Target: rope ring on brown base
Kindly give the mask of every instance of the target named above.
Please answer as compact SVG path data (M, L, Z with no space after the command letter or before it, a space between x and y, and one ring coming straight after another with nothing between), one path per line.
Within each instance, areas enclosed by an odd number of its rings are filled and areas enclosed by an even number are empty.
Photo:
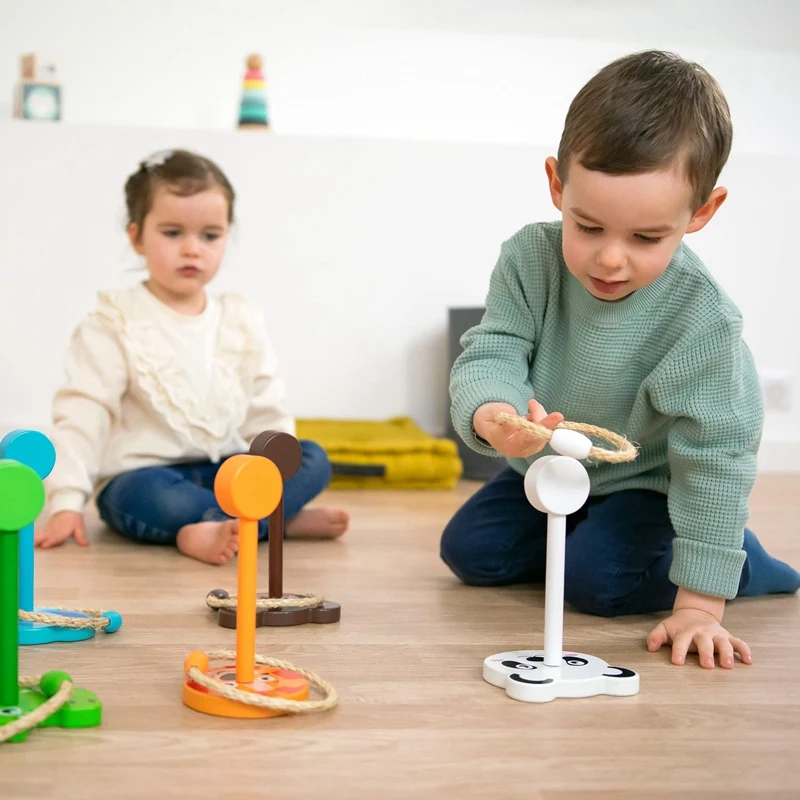
M256 610L287 608L296 608L315 607L320 605L325 601L322 594L299 594L278 598L258 597L256 603ZM206 596L206 602L209 608L216 610L223 608L232 609L237 609L237 595L233 594L223 599L211 592Z

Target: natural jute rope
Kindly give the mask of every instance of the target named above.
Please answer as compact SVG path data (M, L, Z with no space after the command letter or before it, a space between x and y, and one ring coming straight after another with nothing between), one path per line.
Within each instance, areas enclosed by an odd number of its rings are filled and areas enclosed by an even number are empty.
M294 608L315 607L323 603L324 597L319 594L300 594L295 596L278 598L258 597L256 603L257 610L284 608ZM225 599L218 598L214 593L208 593L206 600L208 607L215 609L225 608L234 610L237 606L237 595L234 594Z
M566 429L607 441L617 449L613 450L593 446L588 455L598 460L610 463L621 463L634 460L638 454L637 448L623 436L603 428L588 424L564 421L556 427ZM548 442L551 438L553 432L548 428L521 417L505 413L500 413L495 418L495 422L500 425L509 424Z
M84 617L71 617L59 614L53 614L42 612L31 612L19 610L18 619L25 622L38 623L51 626L74 629L86 629L91 628L99 631L108 627L112 623L109 619L101 616L103 612L93 609L72 609L57 607L53 607L52 611L61 611L88 615Z
M7 741L19 734L35 727L61 708L69 699L72 693L73 685L68 681L63 681L58 691L44 703L32 712L6 725L0 726L0 743ZM33 688L39 686L40 677L23 677L19 679L19 687L24 688Z
M196 666L191 667L188 674L193 681L216 694L231 700L253 706L295 714L309 712L329 710L338 704L338 695L334 687L314 673L277 659L264 657L256 654L255 661L259 665L279 668L300 674L325 695L324 699L312 701L297 701L279 698L273 698L241 690L207 676ZM232 660L236 658L236 651L223 650L207 653L209 661L222 660Z

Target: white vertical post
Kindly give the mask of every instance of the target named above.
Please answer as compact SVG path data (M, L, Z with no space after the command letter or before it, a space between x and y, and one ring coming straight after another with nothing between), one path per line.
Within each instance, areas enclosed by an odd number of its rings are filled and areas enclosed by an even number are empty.
M561 667L563 651L563 628L566 516L548 513L545 594L545 626L544 665L552 667Z

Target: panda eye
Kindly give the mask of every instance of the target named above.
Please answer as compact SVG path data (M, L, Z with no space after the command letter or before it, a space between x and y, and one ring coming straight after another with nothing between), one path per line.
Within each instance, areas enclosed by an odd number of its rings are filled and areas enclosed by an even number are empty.
M508 660L501 663L505 667L516 670L533 670L537 668L531 664Z
M563 657L566 664L570 666L584 666L588 664L588 660L578 657Z

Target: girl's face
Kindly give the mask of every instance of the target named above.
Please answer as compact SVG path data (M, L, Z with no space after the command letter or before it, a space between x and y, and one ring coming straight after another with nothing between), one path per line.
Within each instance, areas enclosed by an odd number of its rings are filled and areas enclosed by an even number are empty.
M174 194L167 186L156 188L151 209L146 216L141 227L131 222L127 230L134 251L145 257L150 278L147 285L159 299L193 313L201 312L205 302L204 288L215 276L220 266L225 250L229 228L227 199L220 189L212 188L187 197Z

